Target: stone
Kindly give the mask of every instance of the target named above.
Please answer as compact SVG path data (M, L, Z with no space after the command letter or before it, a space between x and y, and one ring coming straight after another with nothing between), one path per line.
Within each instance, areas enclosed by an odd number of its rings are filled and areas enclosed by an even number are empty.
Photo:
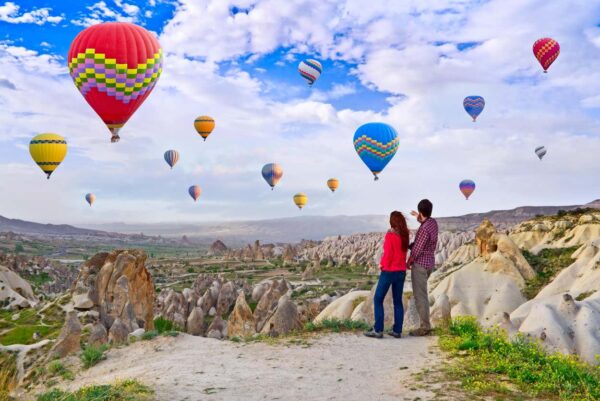
M80 310L88 310L94 307L94 303L91 299L88 291L84 293L78 294L73 294L72 301L75 309Z
M219 316L223 316L227 314L235 301L236 297L235 287L233 282L230 281L223 284L219 293L217 301L216 312Z
M52 348L51 354L59 358L63 358L70 354L72 354L80 351L80 340L82 327L77 317L77 311L70 311L67 315L66 321L56 342Z
M186 329L187 333L192 335L199 336L203 334L204 328L204 313L200 307L194 307L189 315L187 319Z
M141 339L145 332L146 331L142 328L139 328L130 333L129 334L129 338L134 338L138 340L140 340Z
M261 332L274 337L285 334L298 329L302 327L297 307L295 303L291 301L290 296L286 294L279 299L278 304L274 313L265 324Z
M207 330L207 337L221 340L227 337L227 322L222 319L218 314L214 319L209 326Z
M438 328L436 327L444 328L448 327L451 321L451 308L449 299L446 294L441 294L435 302L430 314L430 318L432 326Z
M108 333L105 327L101 322L96 322L98 323L94 324L91 330L90 335L88 339L88 344L95 346L104 344L108 342Z
M256 328L257 332L261 332L267 320L276 308L279 300L282 296L288 292L289 286L285 279L281 279L280 281L275 280L267 292L262 296L255 309L253 314L257 325Z
M314 319L314 323L320 323L324 320L329 319L336 319L341 320L350 319L354 311L359 304L367 300L371 295L371 291L352 291L339 298L332 302Z
M252 311L246 301L244 292L240 290L234 308L228 319L228 335L230 338L235 337L245 338L254 335L256 332L255 327L256 325Z
M274 281L270 279L266 279L256 284L253 288L251 297L252 301L257 302L261 299L264 294L268 291L271 286L273 282Z
M119 318L116 318L113 323L109 330L108 339L109 343L116 345L118 345L126 343L128 338L129 330L125 323Z

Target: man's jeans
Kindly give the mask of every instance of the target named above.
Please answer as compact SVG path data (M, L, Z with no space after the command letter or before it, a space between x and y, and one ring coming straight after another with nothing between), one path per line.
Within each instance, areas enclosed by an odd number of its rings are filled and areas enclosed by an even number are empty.
M420 328L430 330L431 328L428 289L427 282L432 270L431 269L427 269L417 264L413 264L411 271L411 278L413 290L413 294L415 301L415 305L420 318Z
M393 331L396 333L402 333L404 310L402 300L403 289L406 273L405 271L389 272L385 271L381 271L374 297L374 311L375 321L374 330L377 332L383 332L384 326L384 308L383 304L390 286L392 287L392 293L394 308L394 322Z

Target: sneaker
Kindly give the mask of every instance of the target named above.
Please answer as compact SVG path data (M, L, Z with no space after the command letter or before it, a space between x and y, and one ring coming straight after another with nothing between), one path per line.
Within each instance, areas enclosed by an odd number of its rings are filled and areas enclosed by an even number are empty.
M420 328L419 329L413 330L409 332L409 335L412 336L426 336L430 334L432 329Z
M391 330L387 331L386 334L395 338L401 338L401 333L396 333L395 331Z
M372 329L369 331L364 333L364 335L371 338L375 338L379 339L383 338L383 333L381 332L377 332L373 329Z

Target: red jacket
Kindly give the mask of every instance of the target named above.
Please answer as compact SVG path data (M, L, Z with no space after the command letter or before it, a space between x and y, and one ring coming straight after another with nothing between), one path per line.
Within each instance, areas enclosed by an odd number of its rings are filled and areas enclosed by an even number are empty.
M407 251L403 249L401 236L391 230L386 233L384 244L384 248L382 257L380 263L381 270L390 272L399 271L406 271L407 267L406 263L407 255Z

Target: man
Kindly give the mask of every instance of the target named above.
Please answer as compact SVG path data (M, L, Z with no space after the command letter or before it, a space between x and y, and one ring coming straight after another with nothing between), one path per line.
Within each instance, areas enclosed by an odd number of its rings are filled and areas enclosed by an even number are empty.
M431 218L433 206L429 200L423 198L418 205L418 212L412 211L411 214L419 220L420 226L416 234L414 242L410 245L411 253L408 262L408 268L411 269L411 278L415 303L420 319L420 327L410 332L410 336L424 336L430 334L431 330L427 281L435 265L435 252L437 244L438 234L438 225L436 220Z

